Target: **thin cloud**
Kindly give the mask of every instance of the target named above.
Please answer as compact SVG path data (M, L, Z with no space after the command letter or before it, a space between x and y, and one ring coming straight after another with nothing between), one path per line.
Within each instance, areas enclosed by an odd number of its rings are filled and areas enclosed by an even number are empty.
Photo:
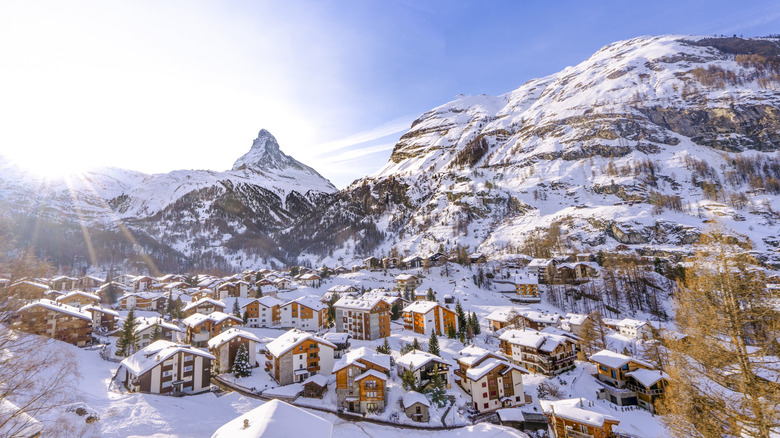
M361 144L366 143L386 137L395 134L399 134L408 130L412 122L416 119L417 115L408 115L396 119L372 129L354 134L343 138L327 142L316 146L317 154L318 157L326 155Z

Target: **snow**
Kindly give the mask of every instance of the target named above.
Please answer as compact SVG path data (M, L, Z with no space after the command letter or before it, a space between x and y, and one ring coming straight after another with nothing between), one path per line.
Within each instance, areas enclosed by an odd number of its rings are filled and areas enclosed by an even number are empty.
M590 402L583 398L570 399L557 401L550 401L544 400L540 402L544 413L548 415L554 415L558 417L595 427L602 428L606 421L619 422L617 418L605 413L597 411L598 407L592 406Z
M631 376L647 388L649 388L654 384L660 380L663 379L669 380L669 376L665 372L658 370L651 370L640 368L625 374L627 376Z
M193 348L188 345L183 345L163 340L158 340L123 360L120 364L138 376L153 368L158 364L163 362L175 354L182 352L195 355L214 360L214 356L201 350Z
M252 333L247 331L235 328L230 328L230 329L215 336L208 341L208 345L209 349L217 348L221 345L230 341L235 338L239 337L253 341L259 343L261 342L259 338Z
M84 320L92 321L91 315L87 312L80 310L79 308L45 299L42 299L26 305L20 308L20 313L35 307L41 307L58 312L64 313Z
M591 361L611 368L618 369L629 362L633 362L653 368L652 365L637 359L621 354L608 350L603 350L590 356Z
M278 400L272 400L232 420L218 429L211 438L298 438L302 437L313 438L332 438L333 426L330 422L299 408ZM249 427L244 427L247 419Z
M357 366L361 368L365 368L365 366L358 361L367 361L390 371L391 365L391 356L386 354L379 353L367 347L359 347L348 352L334 364L332 372L335 373L340 370L351 365Z
M413 350L397 359L396 358L396 363L403 368L415 371L421 367L432 361L434 361L448 365L452 365L450 362L438 356L425 352L417 350Z
M405 409L415 404L415 403L419 403L428 407L432 406L425 395L415 391L409 391L403 396L402 400L403 406Z
M425 314L439 306L439 303L432 301L416 301L403 309L404 312L417 313Z
M373 377L383 381L387 381L388 380L388 376L378 371L372 369L364 372L359 376L355 379L355 381L359 381L364 379L368 377Z
M333 344L312 334L295 329L291 329L271 342L266 345L267 350L273 355L277 357L281 356L303 342L309 340L313 340L336 349L337 347Z

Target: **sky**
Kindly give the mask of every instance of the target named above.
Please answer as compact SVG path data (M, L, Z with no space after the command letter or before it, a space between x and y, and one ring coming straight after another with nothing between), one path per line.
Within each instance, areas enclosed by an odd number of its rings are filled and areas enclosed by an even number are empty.
M0 153L38 172L70 172L98 166L115 166L151 173L183 169L226 170L249 149L260 128L270 130L284 152L313 167L339 187L377 171L387 160L395 143L418 116L461 95L504 94L533 78L542 77L583 61L605 44L642 35L679 34L760 36L780 33L780 1L524 1L321 0L315 1L116 1L6 0L0 3Z

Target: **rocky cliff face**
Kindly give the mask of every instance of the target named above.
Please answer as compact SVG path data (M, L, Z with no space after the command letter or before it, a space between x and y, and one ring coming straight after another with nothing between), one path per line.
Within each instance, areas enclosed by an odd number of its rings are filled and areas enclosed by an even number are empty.
M776 226L780 171L780 61L777 40L711 39L686 36L640 37L608 45L580 64L544 78L535 79L502 96L466 96L422 114L397 143L386 166L376 174L359 181L338 195L338 199L315 209L307 220L315 222L319 214L361 205L362 215L355 215L350 222L372 223L387 239L373 245L376 252L387 253L393 246L400 252L421 253L458 245L492 254L521 250L533 252L537 238L550 227L560 231L558 250L594 251L628 245L645 254L686 250L709 220L719 222L772 259L778 235ZM355 258L366 241L362 232L308 248L311 257ZM360 195L366 186L379 187L389 182L406 188L388 209L382 196Z

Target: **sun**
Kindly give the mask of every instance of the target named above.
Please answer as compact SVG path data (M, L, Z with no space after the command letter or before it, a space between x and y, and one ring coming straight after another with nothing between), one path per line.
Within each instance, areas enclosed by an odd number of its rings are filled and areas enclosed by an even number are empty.
M66 151L40 151L35 148L31 148L27 150L17 150L4 152L8 159L15 164L26 171L42 179L63 179L81 175L91 167L89 161L84 154L76 154Z

